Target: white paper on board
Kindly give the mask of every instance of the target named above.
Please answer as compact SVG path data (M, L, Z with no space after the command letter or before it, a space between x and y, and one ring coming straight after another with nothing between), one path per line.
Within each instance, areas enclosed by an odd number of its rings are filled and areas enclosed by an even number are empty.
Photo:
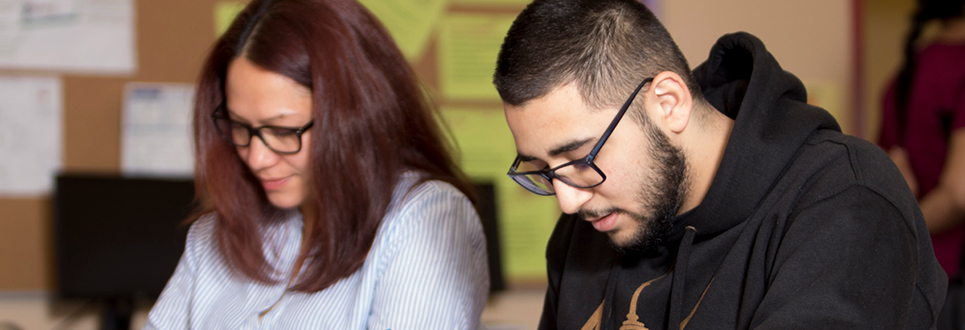
M55 175L62 165L62 120L63 104L61 79L52 77L0 76L0 195L7 197L37 197L49 194L52 190Z
M193 140L191 127L194 89L192 84L143 83L130 83L125 88L125 95L122 119L121 149L122 173L129 176L154 176L193 177Z
M114 74L130 74L136 70L135 45L135 11L134 0L0 0L0 68L17 69L35 69Z

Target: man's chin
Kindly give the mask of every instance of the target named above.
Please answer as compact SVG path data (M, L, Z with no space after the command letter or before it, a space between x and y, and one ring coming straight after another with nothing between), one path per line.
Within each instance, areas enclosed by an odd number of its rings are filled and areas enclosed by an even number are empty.
M592 219L614 214L620 218L614 218L607 231L600 231L607 235L610 246L621 253L634 252L643 252L651 250L662 243L669 234L671 227L669 218L660 218L646 217L639 214L627 212L620 209L613 209L603 212L581 212L580 216L584 219ZM598 230L603 227L609 226L598 226L594 222L594 228Z
M649 249L644 239L641 239L647 236L644 230L637 228L634 230L627 229L621 230L614 230L606 233L608 236L608 241L613 248L619 252L638 251Z
M650 222L649 226L638 223L638 225L618 231L607 232L609 244L612 248L621 253L643 253L654 250L658 246L664 243L669 233L670 229L669 222L655 221L657 222ZM652 232L652 230L657 230L657 232Z

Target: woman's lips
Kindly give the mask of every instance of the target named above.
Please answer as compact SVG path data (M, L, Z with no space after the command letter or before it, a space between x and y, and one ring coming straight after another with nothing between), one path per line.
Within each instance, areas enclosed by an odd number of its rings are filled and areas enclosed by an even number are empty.
M262 179L261 181L265 190L268 191L280 189L291 177L285 177L283 178Z

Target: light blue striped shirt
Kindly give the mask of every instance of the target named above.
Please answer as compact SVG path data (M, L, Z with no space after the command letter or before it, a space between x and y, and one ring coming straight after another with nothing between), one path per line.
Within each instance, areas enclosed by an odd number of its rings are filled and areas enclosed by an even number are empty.
M322 291L311 293L288 291L286 281L273 285L257 282L231 271L218 251L213 232L215 225L211 215L194 223L189 231L185 250L175 272L148 317L145 329L431 329L476 329L487 298L489 285L486 245L478 215L466 197L451 185L437 181L429 181L409 190L418 178L414 173L406 173L395 189L392 201L366 260L359 270ZM302 225L301 215L296 213L287 221L263 227L266 258L278 272L276 278L288 278L300 248ZM259 314L267 310L266 314L259 319Z

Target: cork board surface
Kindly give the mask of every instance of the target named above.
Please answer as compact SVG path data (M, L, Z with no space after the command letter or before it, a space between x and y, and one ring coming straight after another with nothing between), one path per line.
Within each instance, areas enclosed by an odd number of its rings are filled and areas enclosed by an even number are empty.
M213 13L214 0L139 0L135 2L136 14L135 18L137 71L130 75L124 76L48 71L27 71L0 69L0 75L51 75L61 77L63 84L63 167L64 171L118 173L120 168L120 126L124 84L130 82L162 82L193 83L205 55L214 39ZM53 280L52 203L50 196L39 198L0 198L0 291L23 291L52 289Z

